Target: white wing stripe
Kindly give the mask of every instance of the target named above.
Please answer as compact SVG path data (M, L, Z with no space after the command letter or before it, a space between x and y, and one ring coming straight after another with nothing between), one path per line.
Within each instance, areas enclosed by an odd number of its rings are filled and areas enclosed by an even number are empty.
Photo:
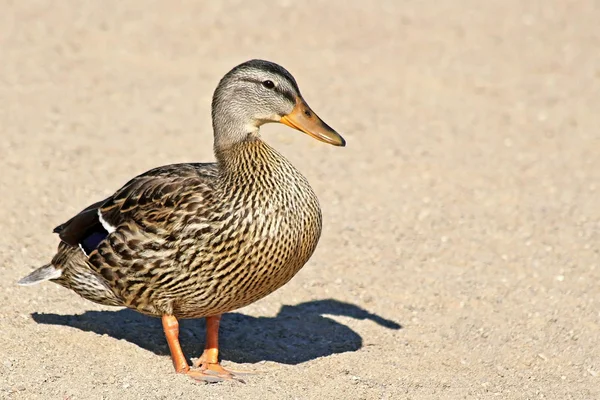
M99 220L103 227L108 233L109 234L115 231L116 229L116 228L105 221L103 217L100 209L98 209L98 214Z

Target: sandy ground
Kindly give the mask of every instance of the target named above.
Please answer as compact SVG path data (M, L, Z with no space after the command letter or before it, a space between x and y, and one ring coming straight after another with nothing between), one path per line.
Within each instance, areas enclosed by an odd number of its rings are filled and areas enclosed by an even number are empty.
M0 17L0 399L478 399L600 399L600 23L597 1L506 1L444 0L424 2L271 2L232 1L226 2L2 1ZM127 310L96 306L51 283L23 289L14 282L51 258L58 239L50 231L85 206L111 193L130 177L155 166L176 162L213 160L209 102L217 82L232 66L251 58L265 58L281 63L295 75L305 96L316 112L347 138L345 149L324 145L283 126L268 126L262 135L307 175L322 203L325 231L315 255L291 283L256 304L225 316L222 331L224 366L261 372L242 383L199 384L173 372L159 321ZM184 321L182 336L187 357L196 357L203 347L203 321Z

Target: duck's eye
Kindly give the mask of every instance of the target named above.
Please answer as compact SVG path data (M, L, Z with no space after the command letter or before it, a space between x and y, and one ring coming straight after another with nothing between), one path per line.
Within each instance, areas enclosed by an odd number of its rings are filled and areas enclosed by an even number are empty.
M276 86L275 85L271 80L267 80L262 82L263 86L268 89L272 89Z

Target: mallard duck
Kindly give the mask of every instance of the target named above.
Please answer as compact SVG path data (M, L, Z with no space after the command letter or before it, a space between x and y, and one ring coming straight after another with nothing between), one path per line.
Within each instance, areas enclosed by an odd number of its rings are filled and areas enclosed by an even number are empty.
M303 98L294 77L280 65L262 60L251 60L235 67L222 78L213 95L212 108L215 162L178 164L159 167L133 178L111 196L93 204L53 230L61 239L57 252L50 263L39 268L18 282L23 286L49 280L74 291L85 299L104 305L124 306L145 314L161 318L175 370L199 380L212 381L238 378L237 374L222 367L219 362L218 329L222 314L255 302L287 283L304 265L314 252L321 233L322 217L318 200L305 177L280 154L261 139L259 129L264 124L274 122L282 123L324 142L337 146L345 146L345 140L314 113ZM206 342L204 352L190 368L178 340L179 327L178 319L206 317Z

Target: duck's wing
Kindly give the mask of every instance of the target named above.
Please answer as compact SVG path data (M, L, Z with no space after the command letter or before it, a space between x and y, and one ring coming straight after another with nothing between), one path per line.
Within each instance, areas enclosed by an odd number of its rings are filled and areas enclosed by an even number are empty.
M73 217L66 222L54 228L53 232L58 234L62 241L73 246L78 246L79 241L86 232L97 225L101 227L98 216L98 209L109 199L105 199L89 206Z
M153 232L169 230L169 224L183 222L170 217L178 210L192 212L198 209L211 193L212 183L219 172L215 163L206 164L176 164L156 168L134 178L107 199L94 203L66 222L55 228L54 232L59 234L61 240L72 246L79 246L88 256L111 233L120 226L126 224L135 224L137 230Z

